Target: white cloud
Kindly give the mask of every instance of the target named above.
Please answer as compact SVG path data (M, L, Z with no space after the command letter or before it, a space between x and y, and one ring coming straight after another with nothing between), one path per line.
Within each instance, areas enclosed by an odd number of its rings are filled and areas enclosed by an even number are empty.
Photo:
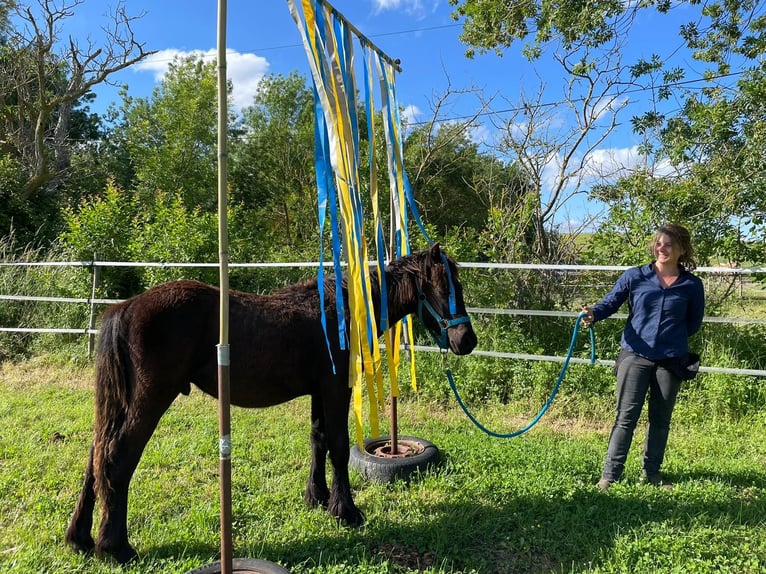
M256 55L229 50L226 55L227 75L233 85L232 104L237 111L250 104L256 92L258 84L269 69L269 63L265 58ZM214 60L217 56L217 51L212 49L205 51L198 50L192 51L184 51L173 49L165 49L154 54L134 66L135 70L139 72L147 71L153 73L155 82L160 82L164 77L171 62L178 58L184 58L192 55L199 56L207 60Z
M595 103L592 112L595 116L595 119L600 119L607 114L615 114L627 106L630 102L629 98L625 97L615 98L617 97L606 97Z
M393 11L398 10L410 15L421 17L426 16L429 12L433 12L438 6L438 1L434 0L429 1L425 0L371 0L376 14L386 11Z
M416 105L412 104L403 108L401 115L402 124L409 125L416 122L422 113L422 109L421 111Z
M585 165L586 169L587 175L594 178L605 178L611 180L627 175L635 169L643 160L642 156L638 152L638 146L634 146L626 148L611 148L594 150L588 157Z
M468 135L470 141L480 146L493 144L495 135L486 124L478 124L480 125L475 125L469 128Z
M227 55L227 66L228 76L231 80L233 84L233 92L232 96L234 107L238 110L252 103L253 97L257 90L258 84L269 69L269 63L265 58L251 54L243 54L235 52L229 52Z

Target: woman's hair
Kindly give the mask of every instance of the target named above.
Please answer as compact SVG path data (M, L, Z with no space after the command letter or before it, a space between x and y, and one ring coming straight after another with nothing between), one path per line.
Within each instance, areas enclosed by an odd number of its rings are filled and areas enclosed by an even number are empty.
M650 256L654 258L654 247L660 235L665 235L671 238L675 246L679 247L682 253L679 257L679 264L688 271L693 271L697 266L691 241L691 236L688 230L684 227L677 224L667 223L657 230L649 246Z

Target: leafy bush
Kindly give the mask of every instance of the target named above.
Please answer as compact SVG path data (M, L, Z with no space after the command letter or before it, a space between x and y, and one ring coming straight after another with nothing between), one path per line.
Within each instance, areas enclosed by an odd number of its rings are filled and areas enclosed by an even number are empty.
M95 259L103 261L121 261L130 260L130 243L135 230L135 221L139 208L132 195L125 192L111 182L104 191L102 196L85 199L75 208L65 209L64 216L66 228L60 237L63 255L71 261L91 261ZM136 268L108 267L102 269L100 273L98 294L103 297L122 298L135 294L141 288Z
M127 244L127 253L130 259L135 261L184 263L217 262L218 244L218 223L216 214L203 211L198 207L190 211L185 208L181 194L172 195L161 193L156 195L154 203L135 217L133 221L134 230ZM210 283L217 282L218 270L207 268L175 267L145 267L140 270L141 284L144 289L167 281L192 277Z

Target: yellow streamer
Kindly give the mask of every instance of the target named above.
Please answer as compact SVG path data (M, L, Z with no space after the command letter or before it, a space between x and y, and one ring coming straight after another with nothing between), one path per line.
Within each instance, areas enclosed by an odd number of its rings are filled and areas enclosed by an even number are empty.
M357 220L361 210L361 186L358 149L354 140L353 117L349 105L356 105L356 88L354 80L352 38L348 27L325 2L319 2L324 29L318 30L319 20L313 0L301 0L301 6L306 25L304 29L294 0L287 0L290 11L300 31L309 60L312 76L327 124L330 160L334 174L341 222L341 242L348 266L349 384L353 389L353 405L357 442L363 445L363 387L368 392L370 429L373 436L379 436L379 410L385 408L381 353L376 338L378 328L373 311L371 282L368 264L367 240L364 235L364 222ZM403 255L409 253L405 219L406 207L402 174L404 169L397 125L384 114L387 141L391 206L391 240L396 234L400 237ZM389 366L392 396L399 396L398 380L402 326L398 323L385 333L386 360ZM382 106L397 105L391 91L394 71L390 64L381 65L376 57L376 68L380 81ZM376 167L374 160L370 166L370 192L375 230L380 223ZM339 22L343 35L336 37L333 22ZM365 81L371 86L373 66L368 66L369 74ZM414 360L410 360L412 380L415 389ZM374 114L368 114L368 119L374 135ZM412 326L408 321L407 337L412 341ZM348 70L348 86L343 73L345 63ZM378 264L379 278L386 271ZM368 336L368 324L373 332L372 341ZM390 129L395 134L392 142L388 134ZM374 139L368 143L374 148ZM375 234L376 247L379 239Z

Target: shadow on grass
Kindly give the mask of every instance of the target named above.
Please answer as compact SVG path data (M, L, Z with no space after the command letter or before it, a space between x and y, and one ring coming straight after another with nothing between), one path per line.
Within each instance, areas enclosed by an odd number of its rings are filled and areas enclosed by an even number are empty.
M687 482L697 481L698 482L709 482L722 483L737 488L747 488L766 489L766 479L762 471L758 472L755 470L744 470L735 472L719 471L711 471L708 472L704 471L690 471L682 476L678 476L676 480ZM669 478L674 479L671 475Z
M601 493L592 486L585 486L564 498L551 494L509 496L497 505L478 504L467 501L426 504L422 516L433 517L413 525L404 525L381 514L357 531L339 529L324 536L315 535L282 544L270 544L255 540L234 551L237 556L266 559L306 572L343 564L351 571L362 565L376 565L391 572L415 572L432 569L450 572L477 572L491 574L575 571L600 565L611 556L623 537L643 537L653 524L681 533L698 528L719 528L721 523L746 527L761 525L766 514L766 500L736 496L713 504L706 498L695 494L693 482L713 480L743 489L766 487L762 474L745 474L685 476L673 491L664 491L650 486L618 483L607 493ZM217 555L219 549L203 545L173 544L145 549L144 561L181 556L205 563ZM245 513L239 520L256 523L258 516Z

